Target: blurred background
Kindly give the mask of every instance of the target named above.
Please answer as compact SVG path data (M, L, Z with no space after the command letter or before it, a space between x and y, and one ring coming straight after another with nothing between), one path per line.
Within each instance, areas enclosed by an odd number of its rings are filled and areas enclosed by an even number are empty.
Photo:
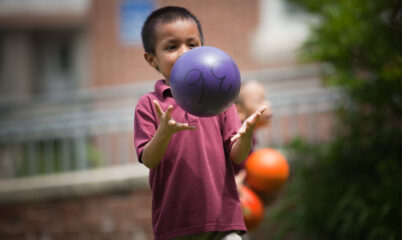
M371 71L380 64L364 54L369 47L388 69L378 69L392 84L392 92L381 96L391 96L398 114L392 114L394 132L400 133L400 78L401 74L400 35L401 12L392 12L393 7L397 7L397 1L386 1L382 4L376 4L372 1L333 2L329 1L275 0L182 0L0 0L0 239L52 240L57 239L124 239L143 240L152 239L151 214L151 195L148 183L148 170L138 163L133 144L133 114L137 99L143 94L153 90L153 84L161 76L144 61L140 33L143 22L149 13L160 6L175 5L186 7L200 19L207 45L218 47L231 55L238 65L244 81L253 79L261 82L264 86L274 114L271 125L257 132L258 148L267 147L281 149L291 162L306 162L300 151L310 153L308 162L313 162L309 147L335 142L335 116L341 99L354 103L341 91L345 82L359 75L359 81L346 84L349 90L364 83L375 84L376 75ZM317 235L316 230L302 224L307 222L299 212L308 209L305 204L292 215L296 203L288 200L287 196L302 196L300 178L295 177L298 187L291 183L281 196L288 205L271 210L278 216L291 216L294 224L281 224L281 220L270 218L271 209L267 210L265 222L254 232L250 233L249 239L292 238L286 232L303 232L301 236ZM400 168L400 144L398 139L393 149L399 154L390 156L395 171ZM370 19L386 32L371 31L369 21L366 25L361 22L379 9L377 16ZM388 35L389 43L371 41L374 32ZM393 211L393 202L385 206L385 215ZM333 221L334 228L344 221L340 218ZM323 26L333 26L332 31L325 32ZM359 239L358 235L339 235ZM325 238L331 238L333 232L329 231ZM369 104L365 111L373 112ZM293 172L298 172L296 167L291 164ZM281 230L281 226L288 226L287 230ZM392 136L391 143L399 138ZM327 34L320 38L319 32Z

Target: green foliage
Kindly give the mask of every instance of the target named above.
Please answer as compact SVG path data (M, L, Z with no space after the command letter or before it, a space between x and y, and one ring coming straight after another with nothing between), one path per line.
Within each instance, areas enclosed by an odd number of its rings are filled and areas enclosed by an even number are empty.
M13 175L16 177L23 177L33 175L39 175L55 173L60 173L69 171L80 170L79 163L77 161L77 150L72 139L53 139L55 140L40 141L28 143L21 143L20 147L21 151L18 159L14 163L15 167ZM85 155L84 157L87 162L83 165L88 169L100 167L105 165L104 157L102 155L100 151L95 145L90 142L85 142ZM68 150L63 150L63 142L68 146ZM67 154L66 159L64 159L63 154Z
M290 147L293 153L291 157L293 176L285 189L279 205L273 209L274 216L279 222L278 236L286 235L280 233L291 232L316 239L402 239L402 229L399 222L402 217L402 209L400 205L402 199L402 161L402 28L388 18L397 7L397 2L388 0L384 1L370 0L366 1L350 0L333 1L329 0L288 0L293 3L300 4L320 17L321 22L312 28L312 34L304 46L302 53L304 59L326 63L333 67L331 73L323 77L326 83L337 86L344 90L345 98L337 113L338 126L330 143L318 145L309 145L297 139Z

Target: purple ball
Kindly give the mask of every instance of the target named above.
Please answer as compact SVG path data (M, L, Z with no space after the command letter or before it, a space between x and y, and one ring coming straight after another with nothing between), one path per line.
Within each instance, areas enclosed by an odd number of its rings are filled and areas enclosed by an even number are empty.
M240 89L241 81L240 73L236 64L228 54L221 50L213 47L206 46L202 46L190 50L185 53L175 62L170 75L170 85L172 94L179 106L189 113L197 116L206 117L218 115L223 112L231 106L238 95Z

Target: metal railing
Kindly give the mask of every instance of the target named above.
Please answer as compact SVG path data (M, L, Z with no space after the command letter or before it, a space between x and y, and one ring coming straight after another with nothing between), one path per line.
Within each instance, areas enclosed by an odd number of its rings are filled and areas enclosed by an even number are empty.
M24 177L98 168L129 164L137 164L136 156L133 145L133 115L136 102L141 95L153 90L153 82L109 88L76 91L38 97L34 99L17 99L1 100L0 105L0 179ZM291 88L291 82L286 82L286 75L289 71L285 69L281 74L254 74L252 77L264 83L267 87L268 100L272 103L274 115L271 126L258 134L262 145L280 146L294 136L303 136L310 141L320 140L318 124L320 114L330 113L339 96L338 91L317 86L310 86L303 88ZM317 71L313 71L309 68L305 69L299 67L293 71L298 71L303 78L299 79L292 78L288 80L293 82L308 81L312 79L318 83ZM285 85L281 90L280 84ZM291 71L292 77L296 74Z

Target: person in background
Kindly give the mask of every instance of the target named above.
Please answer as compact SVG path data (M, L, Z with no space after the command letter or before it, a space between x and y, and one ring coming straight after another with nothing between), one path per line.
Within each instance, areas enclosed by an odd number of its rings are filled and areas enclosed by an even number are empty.
M238 112L241 122L243 122L262 106L267 106L267 108L261 116L259 120L256 124L254 130L257 130L266 127L270 126L272 115L272 111L271 106L266 97L265 89L263 85L259 82L255 80L249 80L242 83L239 94L235 101L236 108ZM244 168L246 160L239 164L233 164L236 176L236 183L239 189L241 187L244 181L246 176L246 172ZM253 147L256 143L256 140L254 136L253 141Z

